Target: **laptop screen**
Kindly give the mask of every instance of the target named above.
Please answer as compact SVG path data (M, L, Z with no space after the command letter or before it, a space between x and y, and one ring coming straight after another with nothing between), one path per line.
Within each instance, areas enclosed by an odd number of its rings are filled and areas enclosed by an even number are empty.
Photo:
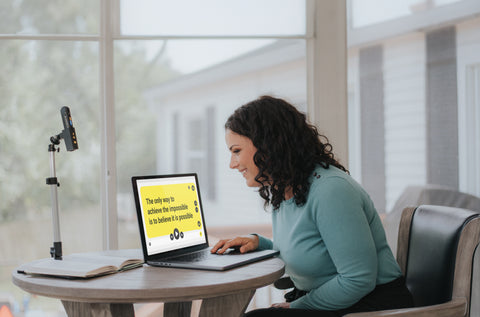
M199 189L196 174L185 174L181 175L132 177L138 217L141 225L140 229L144 239L144 245L149 256L155 254L177 250L204 244L208 244L202 212Z

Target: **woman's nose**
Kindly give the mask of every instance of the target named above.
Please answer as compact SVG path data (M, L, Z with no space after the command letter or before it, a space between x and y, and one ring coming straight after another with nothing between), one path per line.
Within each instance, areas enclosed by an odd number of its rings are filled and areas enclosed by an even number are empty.
M233 169L237 168L238 164L238 163L234 157L233 156L232 154L229 167L232 169Z

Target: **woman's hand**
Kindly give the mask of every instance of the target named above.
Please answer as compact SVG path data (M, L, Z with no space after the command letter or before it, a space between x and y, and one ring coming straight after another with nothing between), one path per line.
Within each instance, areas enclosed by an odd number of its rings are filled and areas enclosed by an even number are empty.
M239 249L240 253L244 253L255 250L257 249L259 244L259 240L258 236L254 235L250 235L246 236L237 237L232 239L224 239L219 241L215 245L211 250L212 254L213 253L223 254L228 248L234 248Z
M290 308L290 303L286 302L282 302L284 303L278 303L272 304L271 308L272 307L279 308Z

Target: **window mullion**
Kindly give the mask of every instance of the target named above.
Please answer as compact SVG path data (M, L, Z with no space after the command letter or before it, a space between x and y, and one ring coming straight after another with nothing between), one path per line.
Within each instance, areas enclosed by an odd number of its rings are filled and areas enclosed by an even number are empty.
M101 0L101 31L99 47L100 47L100 79L101 113L101 139L102 143L101 154L101 184L102 182L101 194L103 222L103 249L118 249L117 199L116 180L116 149L115 126L114 84L114 72L113 27L112 20L114 20L112 10L115 0Z
M307 85L308 113L310 121L319 127L319 131L328 137L336 155L344 166L348 166L348 125L347 102L347 73L346 30L346 0L341 1L333 0L315 1L307 2L308 10L314 10L314 21L307 21L307 26L313 27L313 37L307 40ZM313 18L307 14L307 19ZM312 32L307 30L308 36Z

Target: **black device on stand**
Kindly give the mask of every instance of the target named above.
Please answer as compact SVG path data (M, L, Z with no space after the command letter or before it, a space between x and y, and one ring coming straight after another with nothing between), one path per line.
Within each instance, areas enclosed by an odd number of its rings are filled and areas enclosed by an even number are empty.
M55 168L55 152L60 150L55 147L55 146L60 144L60 140L64 139L67 151L73 151L78 149L78 143L69 107L64 106L60 109L64 129L61 133L50 138L51 143L48 147L48 151L50 154L50 177L46 179L46 184L51 186L52 214L52 218L54 234L54 238L53 245L50 249L50 253L53 258L57 260L62 260L62 247L60 235L60 231L58 207L58 196L57 189L60 185L57 180Z

